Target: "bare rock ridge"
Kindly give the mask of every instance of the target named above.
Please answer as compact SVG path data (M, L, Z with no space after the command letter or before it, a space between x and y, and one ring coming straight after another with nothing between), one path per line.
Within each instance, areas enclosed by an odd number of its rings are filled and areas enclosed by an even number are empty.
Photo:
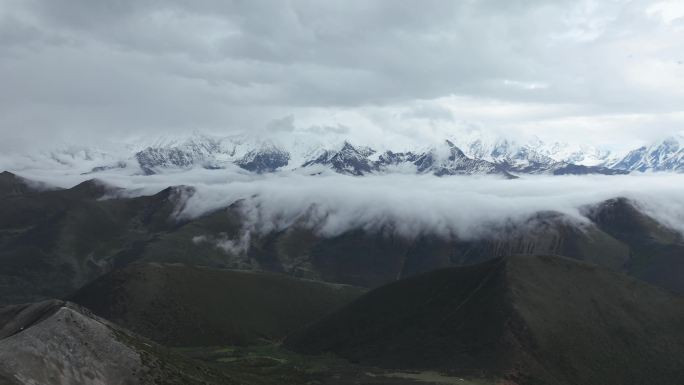
M165 384L174 385L232 385L236 383L226 374L195 360L177 354L153 342L92 314L89 310L72 303L58 300L48 300L39 303L16 305L0 308L0 330L3 334L0 338L0 384L15 385L111 385Z
M137 351L116 338L116 328L104 320L94 318L79 308L62 301L52 300L39 303L0 309L4 325L0 325L3 335L0 341L0 372L11 373L14 381L23 384L135 384L146 370Z
M41 302L6 306L0 309L0 340L13 335L53 315L59 308L64 306L66 302L59 300L46 300Z

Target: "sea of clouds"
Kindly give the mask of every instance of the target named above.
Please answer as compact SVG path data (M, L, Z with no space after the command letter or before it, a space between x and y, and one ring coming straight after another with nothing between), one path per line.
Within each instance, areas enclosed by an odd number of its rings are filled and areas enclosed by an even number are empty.
M131 174L124 168L89 175L44 169L24 169L17 173L27 178L62 187L70 187L82 181L96 177L105 183L126 189L124 194L130 196L153 194L169 186L185 185L193 188L180 190L179 205L175 215L179 218L193 218L238 202L245 219L244 238L255 232L262 233L284 229L294 224L303 224L315 229L322 236L334 236L352 229L391 230L403 236L410 237L425 233L469 239L488 236L495 228L511 223L520 223L540 212L551 211L561 213L565 219L582 224L588 221L584 215L586 208L612 198L625 197L635 202L641 210L667 226L684 233L684 174L638 174L619 176L527 176L513 180L480 176L444 176L395 174L356 177L330 173L310 175L299 172L287 172L258 175L236 168L221 170L192 169L148 176Z

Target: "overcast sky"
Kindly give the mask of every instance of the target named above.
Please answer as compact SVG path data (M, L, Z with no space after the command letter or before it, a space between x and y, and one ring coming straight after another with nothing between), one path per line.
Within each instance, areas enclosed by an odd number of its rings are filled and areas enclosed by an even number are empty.
M684 129L684 1L470 0L341 0L239 1L217 0L0 0L0 150L24 149L35 144L124 140L143 134L149 136L199 131L210 133L303 131L312 135L343 134L362 140L379 141L385 136L420 141L449 133L480 129L510 136L534 136L594 144L629 145Z

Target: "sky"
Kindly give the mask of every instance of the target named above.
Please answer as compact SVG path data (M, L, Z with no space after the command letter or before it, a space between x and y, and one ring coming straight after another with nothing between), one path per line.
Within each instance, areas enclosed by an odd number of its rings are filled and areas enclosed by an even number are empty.
M625 148L684 130L684 3L680 0L651 1L637 0L458 0L329 0L234 0L0 0L0 152L22 152L59 143L102 143L200 131L213 134L245 132L263 135L286 135L294 131L312 136L343 135L365 142L434 140L454 133L483 131L509 137L529 137Z

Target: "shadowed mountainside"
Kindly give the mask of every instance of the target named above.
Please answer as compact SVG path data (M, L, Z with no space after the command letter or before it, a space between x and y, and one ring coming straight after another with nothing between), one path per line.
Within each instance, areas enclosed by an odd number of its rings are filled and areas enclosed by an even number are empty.
M167 188L154 195L128 198L118 189L93 180L62 190L34 190L22 179L4 172L0 178L2 191L9 192L0 202L0 303L17 303L54 297L65 298L84 285L114 269L136 262L181 263L233 269L270 271L303 278L366 287L375 287L395 280L438 268L478 263L494 257L527 254L554 254L590 262L628 273L676 292L684 292L681 277L684 273L684 242L679 234L665 227L643 213L630 201L623 199L612 200L584 209L592 222L580 224L554 212L541 212L516 222L507 222L489 236L480 239L464 240L425 234L409 239L394 234L390 228L372 232L354 228L335 237L321 237L315 230L296 225L281 231L252 235L242 248L233 246L244 236L244 219L240 202L193 219L180 219L175 214L194 189L184 186Z
M623 198L610 200L591 210L587 216L605 233L616 239L628 247L631 254L624 269L630 274L644 280L680 293L684 293L684 240L681 234L664 226L642 212L631 202Z
M286 340L286 347L312 355L331 351L355 362L393 368L444 371L459 375L486 373L489 378L504 378L517 384L677 384L684 382L684 300L652 286L600 267L559 257L536 256L495 259L475 266L443 269L395 282L372 291L335 313Z
M447 239L426 233L410 239L395 235L389 228L373 232L357 229L329 238L299 225L266 234L252 234L244 248L234 246L244 233L241 202L193 219L178 218L176 214L194 189L185 186L171 187L151 196L127 197L123 191L93 179L68 189L50 189L9 173L1 173L0 184L0 303L16 303L53 297L71 298L103 317L161 343L206 349L206 345L273 343L358 297L363 289L311 280L375 287L397 281L372 292L287 340L287 345L305 353L331 351L362 364L395 368L444 370L473 379L485 374L493 381L503 377L520 384L680 383L681 359L682 300L660 290L599 267L556 257L519 257L534 254L562 255L635 276L673 291L684 292L684 243L680 234L655 221L628 199L614 199L583 209L589 221L581 224L555 212L539 212L523 220L505 222L489 237L473 240ZM101 319L82 308L55 300L36 305L7 307L0 311L0 382L17 383L8 373L22 372L40 384L60 366L82 366L82 360L92 360L94 372L78 372L75 377L63 377L63 383L88 383L86 379L134 375L101 363L108 348L122 366L138 368L130 383L159 380L163 383L232 383L232 379ZM299 378L311 378L294 357L279 370ZM343 364L325 375L335 385L337 369L353 377L357 368ZM251 360L233 366L239 377ZM50 365L38 365L51 348ZM273 383L267 375L249 383ZM64 346L79 346L71 357ZM281 359L268 359L271 366ZM355 382L376 378L369 375Z
M318 319L361 295L365 291L355 287L329 284L293 278L271 273L236 271L177 265L145 264L134 264L108 274L85 286L74 295L71 300L91 310L96 314L142 335L168 346L242 345L255 343L261 340L278 340Z
M161 234L175 231L186 223L175 218L173 213L181 202L181 196L187 193L188 188L183 186L164 189L155 195L132 198L117 197L119 189L104 184L96 180L89 180L69 189L57 190L21 190L0 200L0 262L3 268L0 274L0 303L14 303L54 297L63 298L90 281L115 268L124 266L139 259L149 244L154 243ZM230 227L230 218L222 221L223 228Z

